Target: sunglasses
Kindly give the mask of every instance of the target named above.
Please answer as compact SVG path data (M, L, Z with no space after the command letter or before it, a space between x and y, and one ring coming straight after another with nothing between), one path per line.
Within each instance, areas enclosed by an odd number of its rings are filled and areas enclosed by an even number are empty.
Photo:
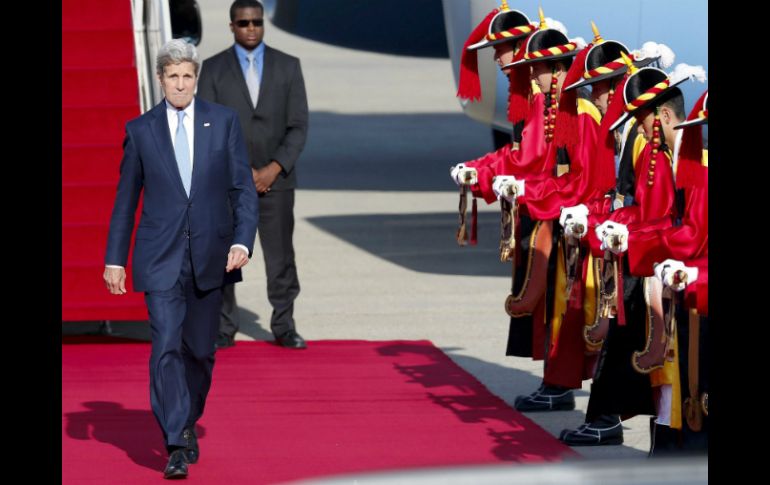
M264 19L244 19L240 20L234 21L235 25L241 28L245 28L249 26L249 24L251 24L256 27L262 27L264 23Z

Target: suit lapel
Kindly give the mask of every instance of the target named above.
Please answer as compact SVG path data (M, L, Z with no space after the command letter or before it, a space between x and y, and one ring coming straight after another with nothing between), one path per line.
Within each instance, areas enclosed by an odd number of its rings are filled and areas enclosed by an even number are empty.
M209 160L208 155L210 147L211 132L212 132L208 106L196 97L195 108L193 151L194 155L193 160L193 169L191 182L190 199L194 196L201 179L205 174Z
M273 84L275 68L274 70L275 60L273 50L265 44L263 64L263 70L261 77L259 96L256 108L258 109L265 104L265 99L267 97L262 95L270 93Z
M176 160L172 142L170 132L166 110L166 104L164 99L161 103L154 108L154 118L151 124L151 132L156 144L162 165L166 167L168 174L182 194L186 197L183 184Z
M234 45L230 50L231 55L227 57L227 65L228 65L233 79L244 97L247 106L251 106L251 100L247 84L235 50Z

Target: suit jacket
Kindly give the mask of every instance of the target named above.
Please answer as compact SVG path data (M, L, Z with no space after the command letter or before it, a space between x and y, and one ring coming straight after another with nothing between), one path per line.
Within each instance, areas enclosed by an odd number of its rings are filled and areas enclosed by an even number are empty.
M241 129L236 113L230 109L195 98L193 169L189 199L185 191L177 165L167 118L165 101L127 124L117 193L111 219L105 260L106 264L126 266L136 210L140 194L144 192L142 212L137 230L133 261L133 286L135 291L157 291L171 289L180 274L185 247L189 243L195 280L199 289L206 290L223 286L228 252L233 243L244 244L252 252L258 221L258 199L249 168ZM228 274L228 282L240 280L240 272Z
M234 46L207 59L203 62L198 84L197 97L228 106L236 110L244 132L251 164L255 168L262 168L275 159L283 168L271 190L284 190L297 188L295 164L305 144L308 124L308 105L299 59L265 45L263 69L258 102L256 108L252 106L246 82Z

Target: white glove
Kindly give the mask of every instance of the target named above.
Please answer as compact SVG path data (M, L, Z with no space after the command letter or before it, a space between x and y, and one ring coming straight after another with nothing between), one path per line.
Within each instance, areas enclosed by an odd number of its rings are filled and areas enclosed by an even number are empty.
M609 250L615 254L620 254L624 252L628 249L628 237L629 233L627 227L623 224L612 221L606 221L595 228L597 238L601 241L600 250Z
M524 195L524 186L525 188L524 180L517 180L512 176L502 175L504 176L496 176L493 180L492 188L499 201L502 197L511 203L516 197Z
M559 220L560 225L563 227L565 234L575 236L582 238L587 232L588 220L587 222L588 209L585 205L581 204L573 207L562 208ZM582 224L582 231L578 230Z
M472 185L477 183L477 170L471 167L467 167L464 163L460 163L453 167L450 172L450 175L453 180L458 186L465 185Z
M656 278L660 279L664 286L670 287L676 291L682 291L687 285L692 283L697 280L698 274L698 267L687 267L680 261L672 259L668 259L654 266L654 273ZM681 280L679 270L685 273L685 278ZM677 281L674 281L676 275Z

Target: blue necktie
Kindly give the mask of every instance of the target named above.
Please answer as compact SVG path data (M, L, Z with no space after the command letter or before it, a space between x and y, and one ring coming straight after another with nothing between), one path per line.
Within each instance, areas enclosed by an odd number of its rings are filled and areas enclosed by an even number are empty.
M175 154L178 167L186 193L190 196L191 176L192 172L190 158L188 140L186 130L184 126L183 121L185 115L185 111L178 111L178 125L175 137Z

